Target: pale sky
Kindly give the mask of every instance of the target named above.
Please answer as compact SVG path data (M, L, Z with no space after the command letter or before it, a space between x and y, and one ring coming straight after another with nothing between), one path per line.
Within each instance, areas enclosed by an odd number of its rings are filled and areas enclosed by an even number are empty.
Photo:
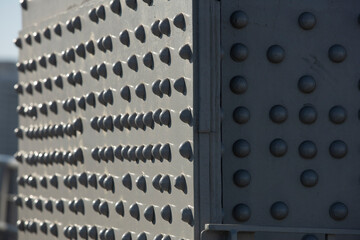
M0 8L1 12L0 17L0 61L8 60L17 61L18 51L17 47L13 43L13 39L18 38L18 33L21 28L21 8L18 0L0 0Z

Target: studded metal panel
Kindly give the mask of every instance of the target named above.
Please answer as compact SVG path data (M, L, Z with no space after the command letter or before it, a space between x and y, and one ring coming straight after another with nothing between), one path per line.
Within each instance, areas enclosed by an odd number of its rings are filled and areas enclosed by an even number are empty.
M222 128L222 136L224 149L222 159L224 223L261 226L342 229L358 229L360 217L359 160L359 149L360 143L358 139L359 119L359 57L360 47L356 40L360 37L359 18L360 5L358 1L345 2L324 0L312 1L221 0L221 42L224 52L222 64L222 106L224 113ZM302 239L297 235L286 235L284 239ZM303 239L316 239L310 236ZM269 237L260 239L277 239Z
M15 131L19 139L19 151L15 157L20 163L18 182L19 194L15 200L19 207L19 239L140 239L194 239L193 124L192 1L163 0L64 1L22 0L21 4L23 11L24 28L15 43L20 49L18 68L20 75L15 89L19 94L19 127Z

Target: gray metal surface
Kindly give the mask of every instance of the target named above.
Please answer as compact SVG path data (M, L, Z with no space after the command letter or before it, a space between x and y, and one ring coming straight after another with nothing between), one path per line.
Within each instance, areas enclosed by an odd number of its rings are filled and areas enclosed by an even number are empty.
M19 239L51 239L82 238L86 228L89 238L91 228L95 226L97 239L188 239L194 238L193 122L192 118L193 98L192 36L192 6L190 1L156 1L152 4L142 1L120 1L121 10L110 7L110 1L89 1L78 6L37 21L39 9L52 11L53 3L45 1L28 1L25 19L34 19L21 33L22 48L20 52L20 64L35 58L37 69L20 74L19 82L23 88L19 103L31 114L31 106L36 108L36 116L20 116L20 127L24 135L19 141L19 156L23 162L19 172L19 181L25 181L24 187L19 188L19 196L24 203L19 212L19 224L20 228ZM95 53L85 52L75 47L93 40ZM98 23L91 21L88 12L97 8ZM61 125L67 134L51 136ZM97 72L100 76L94 78L90 73L93 66L98 66ZM56 35L53 25L61 24L61 36ZM94 130L98 125L94 118L102 119L104 115L106 121L99 120L102 129ZM62 76L62 88L57 87L55 78ZM26 43L24 35L31 34L32 44ZM57 111L51 110L49 102L56 101ZM50 40L45 36L43 32L48 26L50 30ZM46 57L46 67L41 67L41 55ZM62 106L67 99L69 108L74 110L66 111ZM36 42L34 34L40 32L41 43ZM39 104L45 104L48 112L42 113ZM62 51L67 52L68 63L62 59ZM32 86L32 94L27 93L26 88L29 82ZM47 89L45 81L50 77L51 90ZM68 31L66 22L70 19L74 20ZM95 106L91 106L91 92L95 97ZM121 64L121 69L112 70L116 63ZM71 72L75 73L75 87L71 78ZM62 200L64 207L63 213L58 209ZM102 19L101 6L105 9L105 19ZM105 37L99 49L97 40ZM37 81L41 86L41 91L35 90ZM55 54L56 63L47 57ZM62 153L67 157L60 158L54 153ZM91 175L96 176L96 188L92 180ZM85 109L81 108L83 102L85 96ZM151 27L161 21L159 27ZM127 101L127 89L131 97ZM118 122L117 116L125 116ZM119 151L119 146L126 150ZM107 48L105 52L100 49Z
M346 4L342 2L326 1L311 2L307 1L237 1L225 0L221 2L222 21L222 42L224 53L222 64L222 106L224 113L222 128L224 152L222 160L224 223L257 226L345 229L357 229L360 215L358 182L359 176L359 142L357 138L359 102L359 61L358 54L360 50L356 40L360 37L358 18L360 4L356 1L351 1ZM254 239L301 239L302 236L289 234L281 235L262 236ZM320 235L317 239L323 239L326 235Z
M288 239L315 240L358 240L360 214L358 181L359 157L357 135L358 123L359 64L357 39L359 35L358 2L352 1L348 4L326 0L314 2L249 0L196 1L150 0L90 1L65 1L23 0L23 29L16 43L20 48L19 72L21 80L16 88L20 95L20 126L17 132L20 149L16 157L21 163L19 179L20 193L16 201L20 207L18 226L20 239L120 239L124 240L215 239L283 240Z

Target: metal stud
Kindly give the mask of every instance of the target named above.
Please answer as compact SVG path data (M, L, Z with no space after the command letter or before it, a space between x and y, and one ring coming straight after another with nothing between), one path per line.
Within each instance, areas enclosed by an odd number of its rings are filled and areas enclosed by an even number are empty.
M251 211L249 207L245 204L239 204L235 206L233 210L233 216L237 221L241 222L245 222L249 220L251 216Z
M161 212L161 217L166 221L170 223L172 222L172 214L170 205L166 205L162 207Z
M120 0L112 0L110 3L110 8L112 12L116 14L121 15L121 10L122 12Z
M249 20L247 14L244 12L240 10L233 12L230 18L230 21L233 27L239 29L241 29L247 26Z

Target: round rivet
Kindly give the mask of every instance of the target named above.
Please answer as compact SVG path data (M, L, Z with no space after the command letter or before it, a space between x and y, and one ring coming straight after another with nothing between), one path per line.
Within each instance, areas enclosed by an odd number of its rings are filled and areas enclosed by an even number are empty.
M330 154L335 158L342 158L346 155L348 150L347 149L347 144L340 140L336 140L332 142L329 149Z
M240 94L245 93L248 87L248 86L247 82L245 78L241 76L236 76L232 78L230 82L230 88L232 92L236 94Z
M310 93L314 91L316 87L316 83L314 78L312 76L306 75L300 78L298 82L298 86L299 90L303 92L304 93Z
M301 183L305 186L308 187L312 187L316 185L318 181L318 175L314 170L308 169L310 170L306 170L301 174L300 179Z
M334 107L330 109L329 116L329 117L332 122L336 124L340 124L344 122L346 120L347 114L346 110L341 106L334 106Z
M233 120L240 124L243 124L249 121L250 117L250 113L248 109L245 107L238 107L234 110L233 115Z
M245 170L241 169L234 173L233 180L236 185L240 187L245 187L250 184L251 178L251 176L249 172Z
M270 62L274 63L278 63L282 62L285 57L285 51L281 46L277 45L273 45L268 49L267 53L267 57Z
M286 218L289 212L288 206L283 202L275 202L271 207L270 212L273 218L278 220L282 220L282 219Z
M276 123L280 123L284 122L287 118L288 115L287 110L286 108L280 105L276 105L272 107L270 111L269 116L272 121Z
M281 157L285 155L288 149L287 144L284 140L280 139L276 139L272 141L270 145L270 152L271 152L273 156L277 157Z
M302 108L299 113L299 117L300 121L304 123L305 124L311 124L315 122L317 118L317 112L314 107L310 106L306 106Z
M241 158L245 157L249 154L251 150L250 145L246 140L240 139L241 140L237 140L233 145L233 152L236 156Z
M345 60L347 54L346 50L342 45L336 44L329 48L328 55L331 61L336 62L334 63L339 63Z
M305 141L301 143L298 150L301 157L308 159L314 158L316 156L317 152L317 148L315 144L311 141Z
M298 22L301 28L303 28L305 30L309 30L313 28L316 24L316 18L313 14L308 12L305 12L301 14L298 19Z
M245 60L248 56L248 48L244 45L240 43L237 43L232 46L230 53L231 58L235 61L237 62L241 62Z
M348 213L348 209L345 204L344 204L340 202L335 202L337 203L332 204L329 210L329 213L331 217L335 220L339 221L345 219L347 217Z
M300 240L318 240L318 238L316 236L312 235L307 235L303 236L304 237Z
M233 216L236 220L240 222L244 222L248 220L249 219L251 215L251 211L249 207L247 205L243 204L238 204L238 205L234 207L233 212Z
M230 21L233 27L236 28L240 29L245 27L248 23L248 17L246 13L240 10L238 10L233 13L230 18Z

